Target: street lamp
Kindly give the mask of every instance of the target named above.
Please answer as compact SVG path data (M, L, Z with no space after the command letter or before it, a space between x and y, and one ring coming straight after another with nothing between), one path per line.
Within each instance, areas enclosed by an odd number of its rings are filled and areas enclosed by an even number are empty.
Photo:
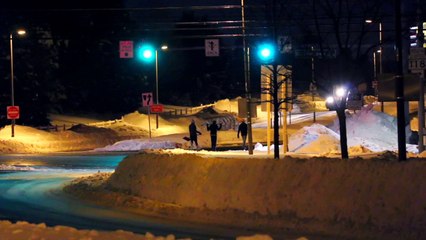
M378 21L379 41L379 49L373 53L375 59L375 54L378 53L379 72L379 74L383 74L383 35L382 22L380 21ZM364 23L371 24L376 22L371 19L366 19ZM374 71L375 80L377 81L377 70L376 65ZM381 111L384 112L384 104L382 101L381 106Z
M333 96L331 96L327 97L326 101L326 105L329 110L335 110L337 114L339 122L340 136L341 155L342 159L347 159L349 158L348 153L347 138L346 127L346 117L345 113L347 100L349 93L345 88L341 87L334 89Z
M139 49L138 55L139 59L140 59L145 62L151 62L155 57L155 75L156 87L155 92L156 100L156 104L159 104L159 75L158 52L158 48L154 48L153 46L148 44L143 44ZM164 51L168 49L168 45L162 44L164 45L161 45L160 49ZM156 128L158 129L159 125L158 120L158 114L156 114Z
M11 75L11 106L15 106L14 95L14 71L13 44L13 36L14 32L11 32L10 35L10 57ZM15 119L11 119L11 137L14 137L14 133ZM22 36L26 34L26 31L23 29L18 29L15 33L21 36Z

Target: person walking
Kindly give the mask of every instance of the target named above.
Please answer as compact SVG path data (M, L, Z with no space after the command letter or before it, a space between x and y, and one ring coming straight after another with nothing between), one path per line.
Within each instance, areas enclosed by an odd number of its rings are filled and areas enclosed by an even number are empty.
M195 148L193 146L194 142L197 150L199 148L197 138L198 135L201 135L201 132L198 131L196 126L195 124L195 120L193 119L192 118L191 123L189 126L189 133L190 137L191 149Z
M216 120L213 120L212 124L209 125L207 122L206 126L207 124L207 130L210 131L211 141L211 147L212 151L216 151L217 133L217 131L221 129L222 127L222 123L221 123L218 125L217 126Z
M244 119L243 119L238 128L237 137L238 139L240 135L241 132L241 135L243 143L243 150L246 150L246 146L247 130L247 124L246 124Z

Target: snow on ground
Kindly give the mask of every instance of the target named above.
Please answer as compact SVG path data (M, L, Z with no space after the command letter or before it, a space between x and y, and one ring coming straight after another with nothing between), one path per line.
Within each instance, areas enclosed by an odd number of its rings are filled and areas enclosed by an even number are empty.
M189 143L182 139L187 134L189 121L193 118L202 134L198 140L202 149L210 146L209 134L206 130L205 123L212 120L212 116L201 111L196 115L159 118L159 128L155 129L155 115L149 117L153 139L149 139L148 115L136 112L127 114L120 119L102 121L86 118L74 118L52 115L58 123L82 123L66 131L50 132L17 125L14 139L10 135L10 125L0 129L0 153L41 153L82 150L111 151L137 151L145 149L183 147L169 151L164 155L152 157L160 161L141 160L154 169L146 175L152 176L146 181L153 181L141 188L148 191L137 193L155 200L181 204L185 206L195 206L201 209L224 209L225 213L238 209L244 213L254 212L281 216L286 228L307 230L305 224L314 219L312 231L325 231L340 235L339 222L361 228L363 224L377 223L377 227L383 230L394 227L399 223L402 229L410 224L416 225L416 229L423 231L423 227L417 224L425 223L422 213L426 207L422 182L424 169L422 162L416 161L406 164L383 160L396 157L385 155L378 161L344 161L321 158L298 160L272 161L265 146L258 142L266 142L265 128L266 113L261 112L258 106L258 117L252 120L259 128L253 128L253 137L256 147L253 155L248 155L246 151L213 152L209 151L188 151ZM396 151L396 127L395 118L381 112L365 110L348 115L347 123L350 157L371 152ZM339 139L336 122L327 127L335 117L334 113L322 114L317 124L312 124L312 120L303 116L289 126L290 156L339 156ZM218 101L214 106L220 119L222 113L237 114L237 99ZM242 140L237 138L235 127L218 133L218 144L240 145ZM0 222L0 230L17 228L8 232L17 235L27 231L27 226ZM296 106L295 110L303 112L307 109L322 109L321 101L312 105L305 96L304 105ZM111 180L109 184L117 184L121 188L131 185L141 187L133 179L123 180ZM396 111L394 105L386 104L385 111L393 116ZM255 222L261 226L277 226L265 219ZM169 196L163 196L161 187L172 188ZM284 218L297 216L305 220L293 222ZM336 223L336 228L329 228L321 223ZM179 177L170 173L170 169L179 169ZM1 170L10 171L13 166L0 166ZM407 150L416 153L416 147L408 145ZM141 169L131 165L137 176ZM423 159L426 155L424 151L417 156ZM196 153L201 159L187 153ZM181 165L183 159L190 159ZM213 218L216 213L209 212ZM352 200L343 196L352 196ZM211 199L203 199L208 195ZM53 230L59 232L59 227Z
M168 141L163 141L136 139L132 139L134 140L126 140L120 141L102 148L97 148L93 150L96 151L101 152L116 151L137 151L149 149L172 149L177 147L177 143L176 142Z
M349 152L351 156L368 153L377 153L397 150L397 127L396 118L381 112L377 112L371 109L371 107L367 107L354 113L347 113L347 133ZM308 154L320 156L335 156L339 154L340 150L340 145L339 124L337 118L329 128L320 124L315 124L304 126L289 137L289 152L297 154ZM185 148L189 148L189 143L181 140L182 135L175 135L152 140L142 139L124 140L102 148L95 149L95 151L135 151L149 149L169 149L179 147L183 144ZM204 132L204 136L200 136L199 141L201 146L209 146L208 132L203 127L198 129ZM256 130L254 140L264 141L265 135L261 128ZM222 131L219 135L219 142L224 142L226 138L231 139L225 135L235 134L235 130L231 130L226 133ZM258 142L255 142L255 150L261 154L267 151L267 148ZM141 116L135 114L131 119L125 121L135 123L140 121ZM407 150L412 153L417 154L417 148L414 146L407 145ZM253 127L263 127L264 122ZM233 142L238 142L234 135ZM334 116L327 113L326 117ZM273 151L273 144L269 150ZM198 123L203 120L197 119ZM226 101L222 105L227 105Z
M213 119L219 119L223 116L229 117L237 112L237 99L225 99L215 103L213 109L219 113L199 111L194 115L188 115L168 117L159 117L159 129L156 128L155 114L150 116L137 112L126 114L120 119L96 122L92 119L70 117L69 122L82 121L88 125L79 124L65 131L49 132L23 126L16 126L14 139L10 137L10 125L0 130L0 152L7 153L27 153L87 150L96 149L96 151L135 151L152 148L168 148L181 147L188 150L190 143L182 139L188 135L188 127L190 120L194 119L199 130L202 134L198 139L200 148L210 148L210 137L205 125ZM369 110L364 110L347 116L347 122L348 144L350 148L350 154L354 155L372 152L395 151L397 147L396 122L395 117L380 112ZM292 115L292 124L288 124L289 149L292 154L336 155L340 150L337 119L330 127L336 134L329 130L324 123L333 121L336 115L332 112L317 112L318 119L329 119L312 125L311 114ZM260 104L258 110L258 118L253 118L253 143L257 145L258 153L267 151L266 147L262 147L258 144L267 142L265 131L266 123L266 114L260 111ZM238 146L242 141L236 137L237 124L233 123L228 130L221 130L218 135L218 144ZM313 104L309 102L311 95L302 95L297 102L302 105L297 109L312 109ZM66 122L67 116L51 115L54 122ZM148 118L150 120L152 139L149 138ZM322 105L315 103L316 109L324 110ZM406 148L415 153L415 147L410 146ZM388 111L393 112L393 107L385 106ZM221 111L229 115L221 115Z
M277 161L269 158L225 157L214 157L208 152L202 151L192 155L178 150L145 152L131 156L122 161L114 173L101 184L95 184L103 188L93 189L79 186L83 180L77 180L74 184L79 195L104 204L160 214L160 216L173 218L178 215L189 221L195 221L217 223L239 227L248 227L260 231L273 231L279 229L290 229L301 232L322 233L328 235L361 239L422 239L426 233L426 218L424 212L426 208L426 185L423 180L426 176L426 162L419 160L411 160L407 162L396 162L396 156L384 155L378 158L343 161L339 159L315 158L304 159L288 158ZM124 192L130 193L127 197L119 194ZM90 179L90 184L97 182Z
M78 239L83 240L117 240L121 239L130 240L174 240L175 238L172 234L165 237L157 237L148 232L144 235L135 234L131 232L119 230L112 232L89 230L78 230L72 227L63 226L47 227L44 223L38 224L31 224L24 221L20 221L14 224L8 221L0 221L0 235L2 240L22 240L26 239L55 240L73 240Z
M396 118L381 112L377 112L367 107L355 113L347 113L346 126L349 151L350 155L356 155L362 153L369 153L373 152L378 153L388 151L397 151L397 123ZM336 153L340 151L340 146L339 123L337 118L329 128L319 124L314 124L310 126L306 126L301 129L290 137L289 142L289 151L297 153L306 153L322 155L326 155L332 153ZM414 153L418 152L415 146L411 146L407 144L407 151Z
M0 164L0 171L29 171L34 170L34 168L27 166L16 166L12 165Z

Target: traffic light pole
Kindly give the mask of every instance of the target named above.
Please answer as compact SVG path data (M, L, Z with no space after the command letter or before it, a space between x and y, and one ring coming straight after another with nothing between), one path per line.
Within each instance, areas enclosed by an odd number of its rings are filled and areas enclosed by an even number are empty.
M13 47L13 35L14 34L10 33L10 57L11 75L11 105L14 106L15 106L14 95L14 66ZM12 119L11 122L11 137L14 137L15 135L15 130L14 132L15 126L15 119Z
M400 161L406 161L406 145L405 122L405 108L404 104L405 100L404 95L403 73L402 50L402 42L401 19L402 21L401 12L401 0L395 0L395 34L396 40L395 44L396 56L397 70L395 75L396 89L397 115L397 121L398 143L398 157Z
M247 104L247 111L248 143L248 149L249 155L253 155L253 142L252 131L251 110L251 89L250 76L249 55L249 49L247 46L246 38L245 33L245 17L244 0L241 0L242 22L242 28L244 56L244 68L245 88Z
M155 63L156 85L156 104L159 104L159 79L158 62L158 50L155 50ZM158 129L159 128L159 124L158 113L156 113L156 129Z

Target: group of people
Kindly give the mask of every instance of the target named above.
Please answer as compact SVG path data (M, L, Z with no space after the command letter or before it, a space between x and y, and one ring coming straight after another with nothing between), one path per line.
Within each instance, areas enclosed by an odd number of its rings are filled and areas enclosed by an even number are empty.
M211 124L206 123L207 129L210 133L211 143L211 149L216 152L217 142L217 133L219 129L220 131L222 127L222 123L217 124L216 120L213 120ZM199 147L197 138L199 134L201 136L201 132L197 130L196 123L195 125L195 120L191 120L191 124L189 126L189 138L191 146L191 148L194 148L194 143L197 150ZM247 129L247 125L243 119L238 128L237 134L237 138L242 137L243 145L243 150L247 149L246 148Z

